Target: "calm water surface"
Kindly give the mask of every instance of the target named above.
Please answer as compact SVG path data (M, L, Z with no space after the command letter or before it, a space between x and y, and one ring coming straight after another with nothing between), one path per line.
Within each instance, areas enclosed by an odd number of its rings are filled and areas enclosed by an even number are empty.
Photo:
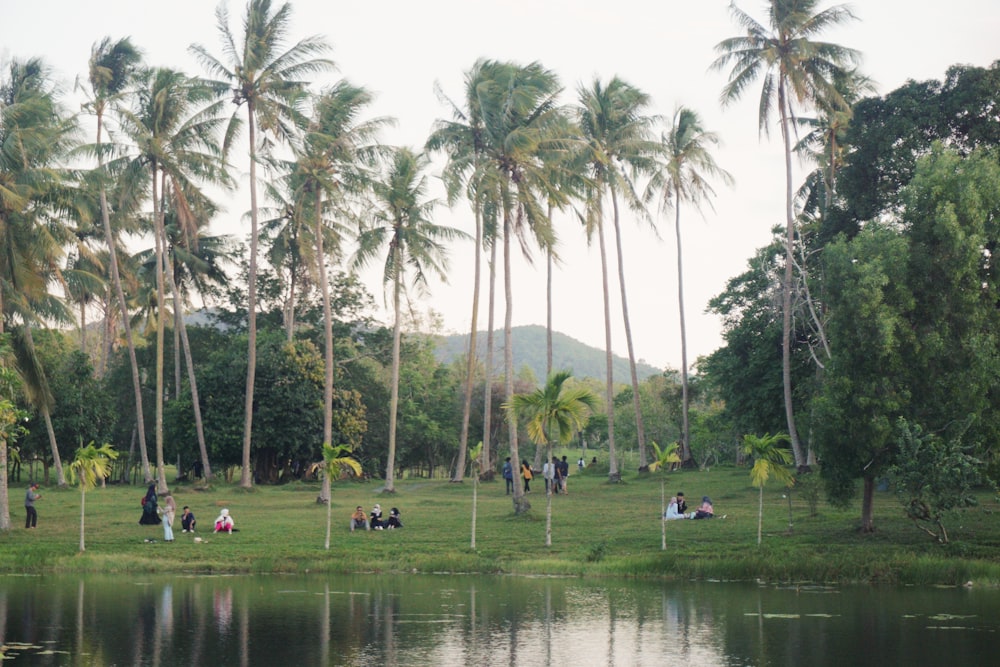
M1000 664L1000 591L950 588L790 587L729 583L673 583L582 581L578 579L444 575L322 577L276 576L126 576L0 576L0 643L8 665L125 666L384 666L611 666L676 665L680 667L747 666L963 666Z

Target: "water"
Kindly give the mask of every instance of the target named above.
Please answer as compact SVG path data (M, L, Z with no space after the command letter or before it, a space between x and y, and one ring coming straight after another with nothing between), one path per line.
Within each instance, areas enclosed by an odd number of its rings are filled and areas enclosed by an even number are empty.
M339 665L362 666L611 666L676 665L684 667L786 666L995 665L1000 647L1000 591L955 588L791 587L734 583L664 583L532 577L420 575L308 576L45 576L0 576L0 639L8 664L95 666L283 666Z

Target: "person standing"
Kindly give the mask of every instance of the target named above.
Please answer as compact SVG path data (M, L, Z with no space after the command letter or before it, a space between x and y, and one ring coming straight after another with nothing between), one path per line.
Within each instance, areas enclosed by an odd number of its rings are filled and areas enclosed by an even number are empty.
M560 489L562 494L568 494L567 486L567 482L569 474L569 464L565 454L557 464L559 473Z
M554 463L550 463L549 461L545 461L542 470L546 493L555 492L553 487L554 475ZM552 460L553 462L556 460L554 456Z
M31 483L27 490L25 498L26 520L25 529L32 529L36 527L37 523L37 512L34 506L34 502L42 497L37 491L39 487L38 483Z
M533 476L530 465L523 459L521 463L521 470L524 481L524 493L530 492L530 482Z
M507 457L502 469L502 475L505 480L506 486L506 495L510 495L514 491L513 482L513 471L510 457Z
M176 502L170 492L167 491L162 494L162 505L161 509L162 517L162 523L164 530L164 541L168 542L172 542L174 538L172 527L175 518L176 508Z

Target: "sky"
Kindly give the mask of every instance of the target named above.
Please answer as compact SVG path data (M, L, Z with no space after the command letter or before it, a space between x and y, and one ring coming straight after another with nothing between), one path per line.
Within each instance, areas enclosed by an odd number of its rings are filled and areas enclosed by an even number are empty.
M565 105L575 103L577 87L618 76L652 96L649 112L669 119L679 104L694 109L721 141L714 158L736 181L731 188L718 182L712 206L681 208L685 308L689 364L722 346L720 318L705 312L709 300L724 290L728 279L743 272L756 249L768 243L774 224L784 225L784 168L778 127L761 136L757 118L758 86L748 90L742 101L722 109L718 101L727 73L710 70L716 43L739 34L725 0L446 0L359 2L293 0L290 40L318 34L328 39L337 71L316 80L316 89L344 78L376 93L370 116L393 116L397 123L382 136L385 143L420 148L437 120L449 118L449 109L434 90L461 101L464 74L478 58L540 63L560 75ZM168 4L127 0L0 0L0 60L42 56L63 81L71 109L83 98L72 89L75 78L84 77L91 46L104 37L130 36L151 65L179 68L193 75L205 74L187 48L195 42L222 57L213 0L174 0ZM862 70L875 81L880 95L912 80L940 79L951 64L989 65L999 57L1000 3L995 0L859 0L848 5L859 19L829 32L822 38L862 52ZM626 291L636 357L659 368L681 365L676 238L672 213L657 215L654 228L626 212L622 218ZM553 329L603 350L604 330L599 249L588 246L579 225L570 215L557 216L561 261L553 277ZM471 322L473 263L470 242L450 252L448 283L431 280L428 295L417 300L415 308L439 315L440 333L467 333ZM514 264L513 324L546 324L545 258L536 252L531 263L519 258ZM242 189L223 202L227 210L212 224L212 233L248 234L248 226L239 221L248 207L247 174L242 173ZM615 265L610 255L613 350L627 355ZM473 217L464 201L450 210L442 203L435 221L473 232ZM744 0L736 4L763 24L766 4L761 0ZM378 271L369 271L362 278L381 306L383 293ZM244 1L228 2L232 30L238 34ZM432 163L433 195L444 197L436 181L442 161ZM502 286L499 282L496 323L503 324ZM794 163L796 185L812 167ZM478 328L487 326L484 292Z

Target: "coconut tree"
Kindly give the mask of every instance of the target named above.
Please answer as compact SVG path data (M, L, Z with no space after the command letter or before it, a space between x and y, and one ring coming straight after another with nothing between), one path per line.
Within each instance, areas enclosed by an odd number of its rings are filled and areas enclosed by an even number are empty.
M335 447L324 441L322 448L323 459L322 474L324 478L329 481L335 478L339 478L345 470L349 470L358 477L363 473L360 463L351 456L352 450L349 446L341 445ZM327 520L325 546L326 551L330 549L332 520L332 502L327 502Z
M805 467L805 459L795 426L791 381L791 346L792 294L795 230L792 179L793 123L797 107L812 104L821 99L834 106L846 106L833 81L859 59L857 51L836 44L816 40L820 34L855 17L849 8L842 4L818 11L819 0L769 0L767 25L762 24L733 4L729 5L731 15L745 34L724 40L715 46L718 56L711 67L718 70L732 67L720 98L724 106L735 103L759 77L763 81L758 111L759 129L766 133L775 106L777 106L785 160L785 213L786 223L785 246L786 255L782 294L783 323L782 366L785 409L790 441L797 466Z
M583 158L590 183L587 189L585 225L588 239L598 236L601 260L605 323L606 355L606 399L610 461L609 478L613 481L620 481L615 450L613 404L614 394L607 250L604 235L604 217L605 197L609 197L612 210L621 304L628 352L641 469L647 467L644 426L641 413L640 396L628 307L621 236L620 205L626 203L642 213L641 199L633 186L634 176L652 172L658 147L651 132L657 117L644 114L651 101L648 95L618 77L614 77L605 85L598 78L589 86L579 86L576 112L583 142Z
M579 431L585 427L591 413L598 404L598 397L585 387L568 387L564 386L571 376L569 371L557 371L550 376L543 387L531 393L514 395L504 406L508 413L511 430L516 429L520 418L525 419L528 436L535 442L546 447L546 460L551 460L551 444L553 440L562 445L567 445ZM551 546L551 510L552 484L547 484L546 534L546 546Z
M372 196L369 216L358 236L358 248L353 259L353 267L360 268L369 264L387 246L383 268L383 284L392 299L393 323L393 336L389 420L389 436L385 486L385 492L394 493L397 412L399 397L400 348L402 317L402 298L410 287L420 292L426 291L428 273L435 273L444 281L447 275L447 261L445 243L467 236L458 229L433 224L431 216L439 201L426 198L427 180L424 174L428 164L428 158L407 148L395 149L388 160L383 174L375 178L371 186Z
M794 483L794 474L786 466L794 461L790 451L777 445L788 440L788 436L784 434L767 435L760 437L748 433L744 438L742 450L743 454L753 458L754 462L750 472L752 486L759 488L759 502L757 544L760 546L762 539L763 489L769 478L773 477L777 480L789 485Z
M223 42L223 59L216 58L202 45L192 45L190 49L212 76L218 80L217 90L231 99L239 107L246 105L249 153L249 180L251 225L248 274L248 362L246 382L243 451L240 486L249 489L253 484L250 463L256 354L256 287L258 242L257 165L259 153L269 145L260 141L271 137L284 142L305 122L299 108L307 83L303 78L332 69L332 62L322 57L329 49L327 42L318 36L306 37L285 49L291 14L291 5L286 2L274 9L271 0L249 0L242 20L243 32L238 40L233 33L226 4L220 4L216 12L217 26ZM223 145L226 150L240 127L235 111Z
M647 194L658 192L665 207L674 209L677 256L679 317L681 338L682 423L680 444L682 462L691 462L689 422L689 393L683 279L683 260L680 216L681 202L688 202L699 208L702 201L709 200L715 193L709 181L717 179L727 184L732 182L732 176L717 165L710 150L719 144L717 135L704 129L701 120L695 111L681 106L674 113L670 128L662 138L662 160L648 185Z
M661 450L655 441L651 442L654 453L654 459L650 465L650 471L654 472L657 470L667 470L670 466L682 462L681 456L678 454L679 446L677 442L671 443ZM667 507L665 493L665 480L661 475L661 549L666 551L666 524L665 517Z
M70 477L79 487L81 491L81 508L79 552L85 551L85 508L86 492L94 488L110 474L111 462L119 456L109 443L98 447L92 442L85 446L77 449L74 460L69 466Z
M121 280L117 236L111 222L104 175L107 148L104 143L105 116L108 110L122 101L142 59L141 51L132 44L128 37L113 41L108 36L93 45L88 65L89 99L83 108L93 113L96 120L96 140L95 151L98 162L100 213L105 242L109 255L109 267L115 295L124 330L130 365L135 405L136 430L138 437L142 469L146 484L152 480L148 457L140 375L128 314L127 303Z

